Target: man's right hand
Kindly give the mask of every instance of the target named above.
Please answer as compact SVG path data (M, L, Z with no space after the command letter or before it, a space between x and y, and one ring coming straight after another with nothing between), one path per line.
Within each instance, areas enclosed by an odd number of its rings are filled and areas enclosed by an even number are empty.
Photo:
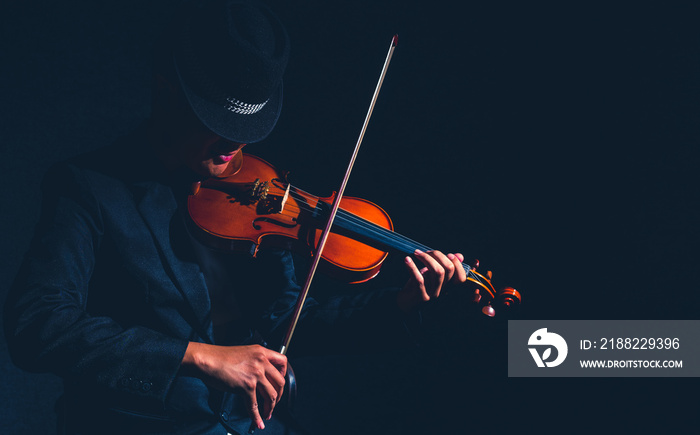
M265 428L261 414L270 419L275 406L279 401L283 392L287 367L287 360L286 356L258 345L242 346L220 346L194 342L189 342L181 367L191 370L208 384L216 388L226 391L236 390L242 391L246 397L250 416L256 426L261 430ZM261 411L258 402L258 396L263 402Z

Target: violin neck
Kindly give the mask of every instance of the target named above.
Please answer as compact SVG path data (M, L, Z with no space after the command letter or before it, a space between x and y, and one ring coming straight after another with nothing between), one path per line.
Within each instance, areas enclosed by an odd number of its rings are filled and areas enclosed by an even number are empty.
M351 233L358 238L369 245L384 250L394 250L407 255L412 255L417 249L426 252L434 250L427 246L391 230L382 227L344 210L339 209L334 224L334 231L340 233L344 232L336 230L341 229ZM471 269L469 265L462 263L464 270L470 273Z

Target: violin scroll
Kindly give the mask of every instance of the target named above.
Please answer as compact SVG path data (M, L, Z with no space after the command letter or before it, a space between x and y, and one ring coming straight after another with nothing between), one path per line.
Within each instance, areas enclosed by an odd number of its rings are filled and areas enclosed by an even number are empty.
M493 273L488 270L484 276L476 271L479 265L479 260L472 260L468 274L467 280L476 285L472 299L473 303L477 303L485 302L485 306L481 309L482 313L490 317L495 317L495 311L491 303L497 303L509 307L521 304L521 294L514 288L510 287L506 287L498 291L496 291L491 282Z
M508 306L513 306L517 305L521 303L521 296L519 292L514 288L510 287L506 287L498 292L497 296L503 305Z

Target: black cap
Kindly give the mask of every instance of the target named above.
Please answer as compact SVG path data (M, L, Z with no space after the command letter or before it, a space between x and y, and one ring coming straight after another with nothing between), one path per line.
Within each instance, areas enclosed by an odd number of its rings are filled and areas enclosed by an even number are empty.
M177 21L173 51L176 70L182 87L192 109L205 126L223 138L240 143L253 143L264 139L273 129L281 112L283 87L282 78L289 55L289 38L279 19L266 7L256 2L241 0L201 0L184 2Z

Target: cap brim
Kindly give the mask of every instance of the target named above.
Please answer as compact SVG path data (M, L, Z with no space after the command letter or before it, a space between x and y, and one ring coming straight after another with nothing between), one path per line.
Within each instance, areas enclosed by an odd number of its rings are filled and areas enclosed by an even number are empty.
M201 122L210 130L225 139L240 143L253 143L261 141L269 135L275 126L281 112L283 92L283 86L282 81L266 103L258 112L251 114L243 114L232 112L221 105L206 99L201 96L186 83L178 67L177 61L175 61L175 68L183 91L192 109Z

